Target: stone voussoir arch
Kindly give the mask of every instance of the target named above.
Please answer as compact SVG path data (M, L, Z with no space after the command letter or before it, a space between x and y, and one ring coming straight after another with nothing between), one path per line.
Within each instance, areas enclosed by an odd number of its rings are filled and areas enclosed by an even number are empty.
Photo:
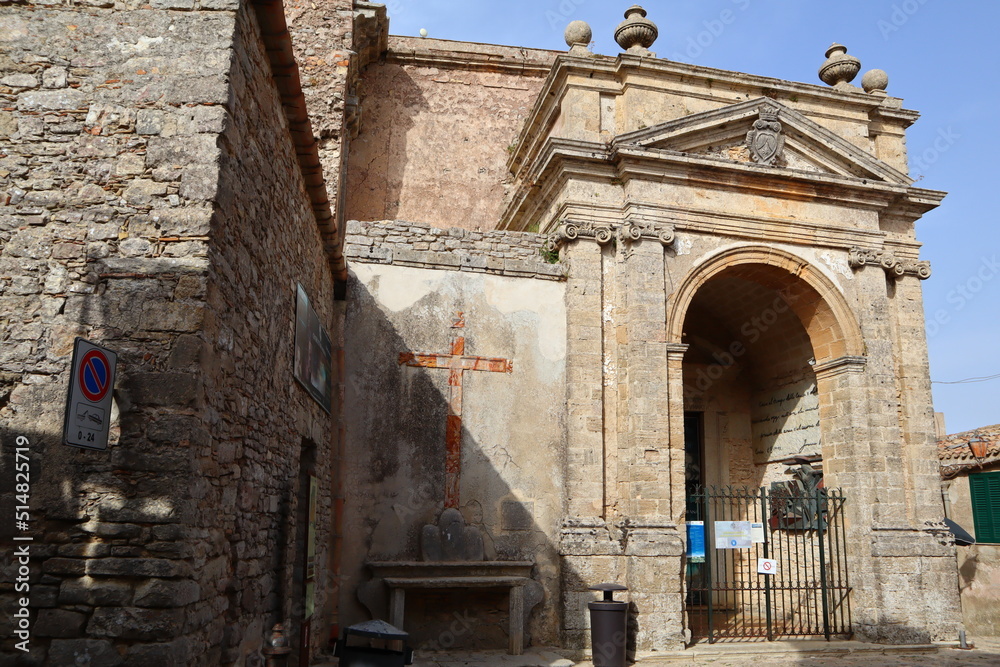
M863 337L855 315L840 290L824 273L802 258L784 250L760 245L742 245L728 248L709 256L693 268L668 300L667 329L669 343L682 343L683 328L689 306L701 287L713 279L725 276L740 277L777 290L800 319L813 345L816 364L823 365L844 358L862 358L865 352Z

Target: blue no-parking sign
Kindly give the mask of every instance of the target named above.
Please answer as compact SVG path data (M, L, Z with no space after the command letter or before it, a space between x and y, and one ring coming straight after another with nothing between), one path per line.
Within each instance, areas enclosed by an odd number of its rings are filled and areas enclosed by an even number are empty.
M74 346L64 425L64 443L71 446L100 450L107 449L112 407L112 397L117 356L115 352L94 344L81 338L77 338Z

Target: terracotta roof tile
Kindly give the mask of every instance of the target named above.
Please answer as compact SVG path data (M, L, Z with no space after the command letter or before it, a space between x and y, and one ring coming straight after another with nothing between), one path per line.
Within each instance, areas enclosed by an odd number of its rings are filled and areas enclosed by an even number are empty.
M966 468L979 467L980 465L1000 462L1000 424L984 427L950 435L943 439L938 441L938 455L942 468L952 473ZM981 442L986 446L982 458L977 458L973 452L970 444L976 444Z

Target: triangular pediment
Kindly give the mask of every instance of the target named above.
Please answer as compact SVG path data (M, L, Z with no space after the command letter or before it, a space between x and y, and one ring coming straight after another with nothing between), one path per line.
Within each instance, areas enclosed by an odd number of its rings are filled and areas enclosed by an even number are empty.
M910 186L912 179L795 110L767 97L761 97L718 109L699 113L620 135L613 142L618 147L636 147L745 163L767 169L782 169L823 174L833 174L849 178ZM777 121L778 125L760 125L773 136L770 146L778 145L777 154L767 163L758 148L769 143L765 141L756 147L751 145L748 134L759 120Z

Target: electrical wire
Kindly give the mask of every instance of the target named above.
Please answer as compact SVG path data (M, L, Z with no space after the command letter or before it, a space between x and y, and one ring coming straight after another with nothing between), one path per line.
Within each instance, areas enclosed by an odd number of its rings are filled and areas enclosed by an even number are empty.
M955 384L962 384L984 382L997 379L1000 379L1000 373L989 376L968 378L956 381L932 381L932 384L946 384L950 385Z

